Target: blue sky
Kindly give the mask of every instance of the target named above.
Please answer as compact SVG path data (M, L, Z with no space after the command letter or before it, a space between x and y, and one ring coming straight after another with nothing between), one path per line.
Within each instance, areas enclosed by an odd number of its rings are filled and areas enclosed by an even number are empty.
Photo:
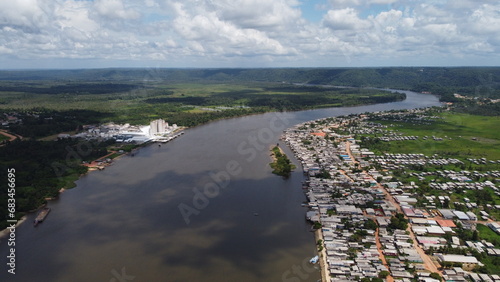
M0 69L33 68L95 68L118 67L352 67L373 66L498 66L500 62L500 2L493 0L254 0L102 0L87 1L67 0L26 0L6 1L0 0Z

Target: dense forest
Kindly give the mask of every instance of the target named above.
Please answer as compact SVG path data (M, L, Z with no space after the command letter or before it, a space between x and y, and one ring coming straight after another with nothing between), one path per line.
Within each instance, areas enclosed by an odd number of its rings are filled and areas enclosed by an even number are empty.
M47 136L69 131L76 131L81 130L82 125L87 124L97 124L104 118L109 116L105 113L89 110L76 110L58 111L43 109L32 109L34 110L23 112L17 112L16 116L23 121L21 123L11 124L8 130L25 138L31 138Z
M33 139L20 141L19 139L0 147L0 178L7 179L7 171L11 168L15 169L16 191L15 195L17 216L18 218L27 212L36 209L45 202L46 198L56 197L62 187L72 187L74 181L82 174L87 172L87 167L82 166L82 162L91 160L107 155L107 148L111 142L85 142L83 149L82 141L70 139L62 139L50 142L31 140ZM8 194L7 181L1 181L0 186L0 202L7 203ZM0 218L7 218L7 205L0 205ZM7 223L0 220L0 229L5 228Z
M385 87L397 89L431 92L442 96L444 101L453 100L452 93L459 93L463 95L493 98L500 98L500 67L385 67L383 68L316 68L256 69L113 69L79 70L22 71L0 71L0 80L9 81L38 81L55 79L68 82L83 81L125 83L120 87L129 87L131 82L140 83L147 85L153 82L199 82L203 81L220 82L271 82L302 83L362 87Z
M28 84L20 82L22 83L16 83L0 85L0 91L7 92L15 92L39 94L100 94L117 93L131 90L142 87L141 85L135 84L107 83L67 83L48 86L42 86L39 84L32 83Z
M184 105L207 106L213 106L224 105L229 106L240 105L253 108L264 108L268 110L298 110L322 107L343 106L350 106L362 104L369 104L391 102L405 99L405 94L395 93L391 93L378 90L353 88L337 88L313 86L283 86L278 86L264 88L262 91L256 90L245 90L219 93L208 96L184 97L175 97L153 98L144 101L151 104L164 103L178 103Z

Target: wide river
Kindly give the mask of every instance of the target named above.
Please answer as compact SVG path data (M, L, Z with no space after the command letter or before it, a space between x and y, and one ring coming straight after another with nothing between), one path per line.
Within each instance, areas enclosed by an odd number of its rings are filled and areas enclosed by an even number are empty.
M440 105L436 96L406 92L407 99L400 102L354 107L335 108L281 113L270 113L218 121L186 130L186 134L162 146L152 145L141 149L134 157L125 156L103 171L92 172L78 180L76 188L64 192L58 200L48 203L52 210L45 221L35 228L31 224L35 215L29 215L27 221L16 229L16 275L9 274L7 264L8 247L5 238L0 244L1 262L0 281L62 281L66 282L117 281L317 281L320 277L319 271L306 263L316 253L313 233L305 219L306 208L300 207L305 198L301 185L303 178L300 167L286 180L271 173L269 147L278 142L283 129L305 121L332 116L397 109L407 109ZM290 151L282 144L289 156L298 165Z

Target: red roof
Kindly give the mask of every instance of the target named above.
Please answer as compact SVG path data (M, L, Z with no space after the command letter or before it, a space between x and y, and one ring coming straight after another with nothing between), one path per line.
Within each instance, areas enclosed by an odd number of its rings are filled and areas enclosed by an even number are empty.
M455 223L451 220L436 220L436 222L440 225L438 226L445 227L449 227L453 228L456 227Z
M326 136L326 133L322 132L314 132L310 134L317 136L324 137Z

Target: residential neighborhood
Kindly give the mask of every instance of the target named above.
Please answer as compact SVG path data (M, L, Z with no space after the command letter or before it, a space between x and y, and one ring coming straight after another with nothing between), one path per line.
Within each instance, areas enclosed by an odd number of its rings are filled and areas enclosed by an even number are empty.
M467 165L497 165L500 160L470 159L465 161L435 154L428 156L418 152L410 154L392 153L377 154L364 147L360 139L378 138L380 142L402 141L409 142L424 138L439 142L446 137L428 136L408 136L387 130L387 126L371 122L367 115L351 115L306 122L286 130L283 139L301 163L306 179L303 184L309 210L305 216L316 227L323 281L369 281L375 279L434 282L442 279L449 281L500 281L498 273L488 273L488 264L497 263L500 256L500 223L488 211L496 215L500 208L491 197L498 197L500 172L469 170ZM378 119L399 120L409 119L419 123L431 123L434 117L426 115L425 110L412 110L403 112L376 113ZM498 237L493 243L481 237L484 228ZM462 195L483 195L474 201ZM477 257L487 257L488 261L481 259ZM374 133L378 137L368 137Z

